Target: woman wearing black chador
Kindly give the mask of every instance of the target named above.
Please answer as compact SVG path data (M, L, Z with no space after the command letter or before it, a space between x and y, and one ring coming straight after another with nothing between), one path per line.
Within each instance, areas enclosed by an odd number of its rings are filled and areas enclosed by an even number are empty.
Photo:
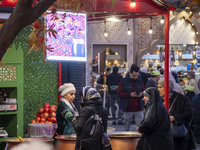
M138 129L139 132L142 133L142 136L138 143L137 148L137 150L173 150L173 138L171 132L170 125L170 121L168 113L163 103L157 88L151 87L146 89L143 93L144 97L143 99L145 103L145 114L144 119L141 123Z

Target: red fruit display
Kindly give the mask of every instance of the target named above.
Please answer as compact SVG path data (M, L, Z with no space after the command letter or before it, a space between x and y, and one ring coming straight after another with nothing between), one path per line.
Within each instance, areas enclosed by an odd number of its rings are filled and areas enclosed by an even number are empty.
M50 115L50 117L56 117L56 113L55 112L51 112Z
M42 123L46 122L46 119L45 118L40 118L40 122L44 122Z
M36 115L38 118L40 115L40 113L38 111Z
M49 107L45 107L44 109L44 113L49 113L50 111Z
M39 117L42 118L44 117L43 113L41 113Z
M40 117L36 117L36 122L39 121L40 121Z
M44 108L50 108L50 104L46 103L44 104Z
M48 119L49 115L49 113L44 113L43 116L45 119Z
M57 106L55 105L51 105L47 103L45 103L43 107L44 108L39 108L39 110L36 115L36 119L32 120L31 123L54 123L58 122L56 120L56 114Z
M44 108L40 108L39 111L39 113L43 113L44 112Z
M31 123L36 123L36 120L32 120Z
M54 123L58 122L56 121L56 117L51 117L51 120L49 120L53 123Z
M51 105L50 108L50 112L56 112L57 108L57 106L55 105Z

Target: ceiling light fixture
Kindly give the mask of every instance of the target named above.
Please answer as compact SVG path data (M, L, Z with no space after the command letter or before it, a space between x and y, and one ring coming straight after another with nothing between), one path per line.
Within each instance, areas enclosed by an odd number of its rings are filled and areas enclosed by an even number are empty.
M107 37L108 35L107 31L106 30L106 21L104 21L105 30L104 31L104 36Z
M132 0L132 1L130 5L131 7L135 7L136 5L136 4L135 0Z
M121 20L115 17L112 17L110 18L105 19L108 21L115 22L119 22Z

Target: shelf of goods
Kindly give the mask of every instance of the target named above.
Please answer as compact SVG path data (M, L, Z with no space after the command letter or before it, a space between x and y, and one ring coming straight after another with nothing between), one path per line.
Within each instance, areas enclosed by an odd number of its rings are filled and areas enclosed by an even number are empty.
M0 141L0 150L1 148L2 150L5 145L5 139L11 138L15 138L19 136L23 137L23 85L23 52L21 46L19 46L17 50L16 50L14 46L8 50L4 56L2 60L3 60L3 64L0 65L0 95L2 95L1 91L6 91L10 99L15 100L15 104L11 104L8 100L9 99L0 97L0 127L8 133L8 137L5 137L1 136ZM9 105L10 109L6 109ZM15 109L11 108L15 107ZM7 107L3 106L6 105Z

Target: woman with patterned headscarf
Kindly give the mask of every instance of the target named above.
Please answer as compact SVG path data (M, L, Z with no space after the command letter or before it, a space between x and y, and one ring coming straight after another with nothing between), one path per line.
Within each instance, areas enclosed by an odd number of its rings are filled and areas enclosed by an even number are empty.
M143 134L137 146L137 150L173 150L173 140L170 127L170 121L168 113L163 103L157 88L153 87L151 87L146 89L143 93L144 97L143 99L145 103L145 114L144 119L139 126L138 131Z
M192 132L190 123L191 123L193 116L192 110L189 99L184 95L181 94L174 91L174 87L172 81L169 80L169 110L170 122L174 122L178 124L184 124L188 131L188 135L187 133L186 137L173 137L174 143L174 150L191 150L196 148L194 140L194 137ZM158 82L158 90L160 94L160 96L164 98L165 93L164 89L165 87L164 83L164 79L160 79Z
M85 124L88 119L94 114L100 114L102 118L103 124L105 131L107 130L107 125L108 113L107 109L103 107L101 97L97 90L89 86L85 86L87 87L83 87L82 91L80 92L81 102L81 106L80 115L75 119L74 119L72 123L75 131L77 135L76 147L75 150L79 150L80 148L81 134L83 130ZM81 150L102 150L102 143L101 138L98 143L94 142L91 141L89 145L85 144L85 145L82 144Z

